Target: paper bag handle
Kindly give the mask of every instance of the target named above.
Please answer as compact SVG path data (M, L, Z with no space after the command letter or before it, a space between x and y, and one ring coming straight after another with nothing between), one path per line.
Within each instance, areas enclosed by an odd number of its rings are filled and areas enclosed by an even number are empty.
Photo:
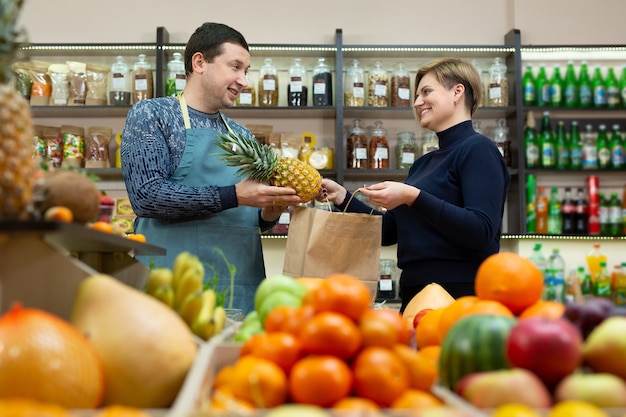
M347 203L344 208L343 213L345 214L347 209L355 195L360 192L360 189L356 189L351 195ZM374 208L371 208L369 215L372 215L374 211Z

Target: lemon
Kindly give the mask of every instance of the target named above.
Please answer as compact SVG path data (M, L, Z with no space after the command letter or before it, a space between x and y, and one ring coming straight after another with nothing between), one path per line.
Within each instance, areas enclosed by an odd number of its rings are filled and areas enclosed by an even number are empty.
M527 406L522 404L518 404L510 403L498 407L492 415L492 417L541 417L541 414L535 411L531 408Z
M548 417L610 417L598 407L588 402L575 400L568 400L556 404L552 409L548 415Z

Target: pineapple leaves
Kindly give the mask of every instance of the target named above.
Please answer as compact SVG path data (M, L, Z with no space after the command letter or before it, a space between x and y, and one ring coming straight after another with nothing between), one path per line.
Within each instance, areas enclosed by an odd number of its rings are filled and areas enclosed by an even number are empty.
M19 43L25 41L26 38L25 31L16 28L16 24L22 4L22 0L0 0L0 83L6 82L12 78L12 72L10 66L13 62L14 57Z
M268 182L272 176L279 158L269 146L265 145L259 144L255 138L230 131L227 134L218 136L218 140L215 144L226 152L217 155L229 166L238 167L238 175L262 182Z

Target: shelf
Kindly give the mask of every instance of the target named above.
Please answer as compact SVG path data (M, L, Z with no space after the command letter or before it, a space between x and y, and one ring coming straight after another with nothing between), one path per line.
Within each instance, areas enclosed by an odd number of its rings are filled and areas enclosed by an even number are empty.
M79 117L83 118L90 117L126 117L131 106L31 106L33 117L53 117L57 118L62 117Z
M285 106L275 107L257 107L235 107L228 109L222 109L221 112L232 118L320 118L334 118L336 115L336 110L334 106L322 106L316 107L312 106L302 107L289 107Z

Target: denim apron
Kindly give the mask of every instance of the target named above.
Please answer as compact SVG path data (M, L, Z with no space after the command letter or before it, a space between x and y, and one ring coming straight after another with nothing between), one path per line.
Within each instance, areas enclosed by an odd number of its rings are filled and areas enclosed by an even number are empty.
M259 208L241 206L219 212L191 218L174 219L138 218L135 223L136 231L145 235L150 243L165 248L168 255L148 260L143 257L138 257L143 263L172 268L175 257L182 251L187 251L199 257L205 268L205 281L212 281L214 276L219 276L218 290L228 290L225 300L225 306L229 307L231 289L229 263L236 268L235 272L232 308L240 308L246 313L254 310L254 296L257 286L266 277L258 222ZM171 181L190 186L203 186L210 183L219 186L232 185L237 176L237 167L229 167L214 154L224 152L216 145L217 133L213 128L191 128L187 105L181 94L180 103L186 130L186 144L181 161L171 178ZM220 112L223 121L230 132L230 127ZM226 261L220 252L225 255Z

